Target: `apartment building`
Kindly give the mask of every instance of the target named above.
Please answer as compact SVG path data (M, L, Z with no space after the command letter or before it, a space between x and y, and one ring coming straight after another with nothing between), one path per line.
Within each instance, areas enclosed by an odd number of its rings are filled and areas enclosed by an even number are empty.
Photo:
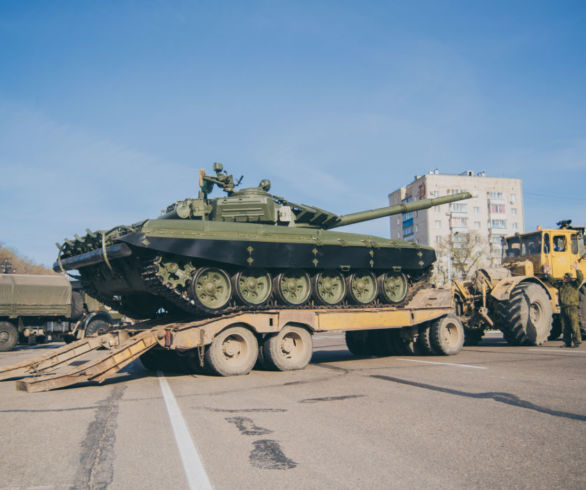
M473 240L477 249L474 253L474 267L496 265L500 263L501 251L501 237L524 232L524 217L521 179L489 177L483 172L466 171L460 174L441 174L437 169L424 175L416 176L413 182L390 193L389 198L390 205L466 191L473 194L474 198L420 211L390 217L391 238L412 241L434 247L438 253L438 260L435 271L443 277L441 283L464 274L452 270L453 253L448 251L459 247L470 246L468 241Z

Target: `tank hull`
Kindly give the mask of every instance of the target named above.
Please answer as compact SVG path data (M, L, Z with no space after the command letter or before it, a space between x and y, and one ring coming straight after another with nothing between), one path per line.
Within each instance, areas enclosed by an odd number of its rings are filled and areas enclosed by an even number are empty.
M61 257L55 268L77 269L86 288L103 301L130 316L149 317L160 308L179 314L191 316L209 315L210 311L201 309L190 293L190 282L194 274L203 267L221 268L228 276L233 277L240 272L263 269L273 278L286 271L305 271L313 280L316 274L325 271L342 271L346 278L355 271L370 271L376 276L389 272L406 274L414 284L426 276L436 258L433 248L372 236L325 230L280 227L261 224L174 220L148 220L129 233L123 234L102 247L83 239L70 248L81 253ZM217 314L246 307L233 299L228 307L220 309ZM280 306L273 301L265 304L271 307Z

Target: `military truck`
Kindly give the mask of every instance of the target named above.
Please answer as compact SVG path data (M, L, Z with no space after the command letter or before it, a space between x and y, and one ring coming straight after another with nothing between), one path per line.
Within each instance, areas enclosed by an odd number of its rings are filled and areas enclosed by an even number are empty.
M17 343L31 343L41 342L48 338L69 341L80 335L93 335L107 332L116 321L108 310L93 298L83 292L78 282L73 282L62 275L0 274L0 351L8 351L13 349Z
M486 328L499 328L509 343L516 345L540 345L548 339L557 338L561 332L560 319L560 307L558 301L558 287L566 272L576 278L575 263L586 276L586 240L584 236L584 227L571 227L571 220L559 221L557 229L543 229L539 227L536 231L504 238L502 267L482 269L475 272L471 281L463 282L454 281L455 299L458 313L464 322L467 345L474 345L481 339ZM582 331L586 330L586 284L582 284L580 290L580 314Z

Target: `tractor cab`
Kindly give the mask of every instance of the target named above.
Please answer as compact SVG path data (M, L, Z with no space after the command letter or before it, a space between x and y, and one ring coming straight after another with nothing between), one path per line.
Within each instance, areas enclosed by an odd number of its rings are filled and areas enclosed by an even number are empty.
M514 235L503 239L503 265L509 269L515 275L540 276L555 280L561 280L567 271L575 277L574 263L578 262L582 270L586 273L586 250L584 234L584 227L571 227L569 220L558 223L559 229L539 229L535 232Z

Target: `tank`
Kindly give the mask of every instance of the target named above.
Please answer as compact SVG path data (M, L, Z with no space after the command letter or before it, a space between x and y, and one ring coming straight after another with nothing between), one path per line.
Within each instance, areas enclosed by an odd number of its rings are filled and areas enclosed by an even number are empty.
M88 293L122 313L135 318L149 318L160 312L193 318L251 309L316 307L375 307L384 304L399 305L407 301L427 280L436 257L432 248L412 243L368 235L336 231L339 227L382 217L419 210L472 197L468 192L344 215L340 215L312 206L296 203L269 193L271 182L263 178L258 186L236 190L242 179L236 181L216 162L212 176L200 171L198 197L176 202L166 208L158 218L146 220L129 226L118 226L108 231L90 232L58 245L59 253L54 269L58 271L78 270L84 287ZM215 186L226 192L223 197L208 198Z

